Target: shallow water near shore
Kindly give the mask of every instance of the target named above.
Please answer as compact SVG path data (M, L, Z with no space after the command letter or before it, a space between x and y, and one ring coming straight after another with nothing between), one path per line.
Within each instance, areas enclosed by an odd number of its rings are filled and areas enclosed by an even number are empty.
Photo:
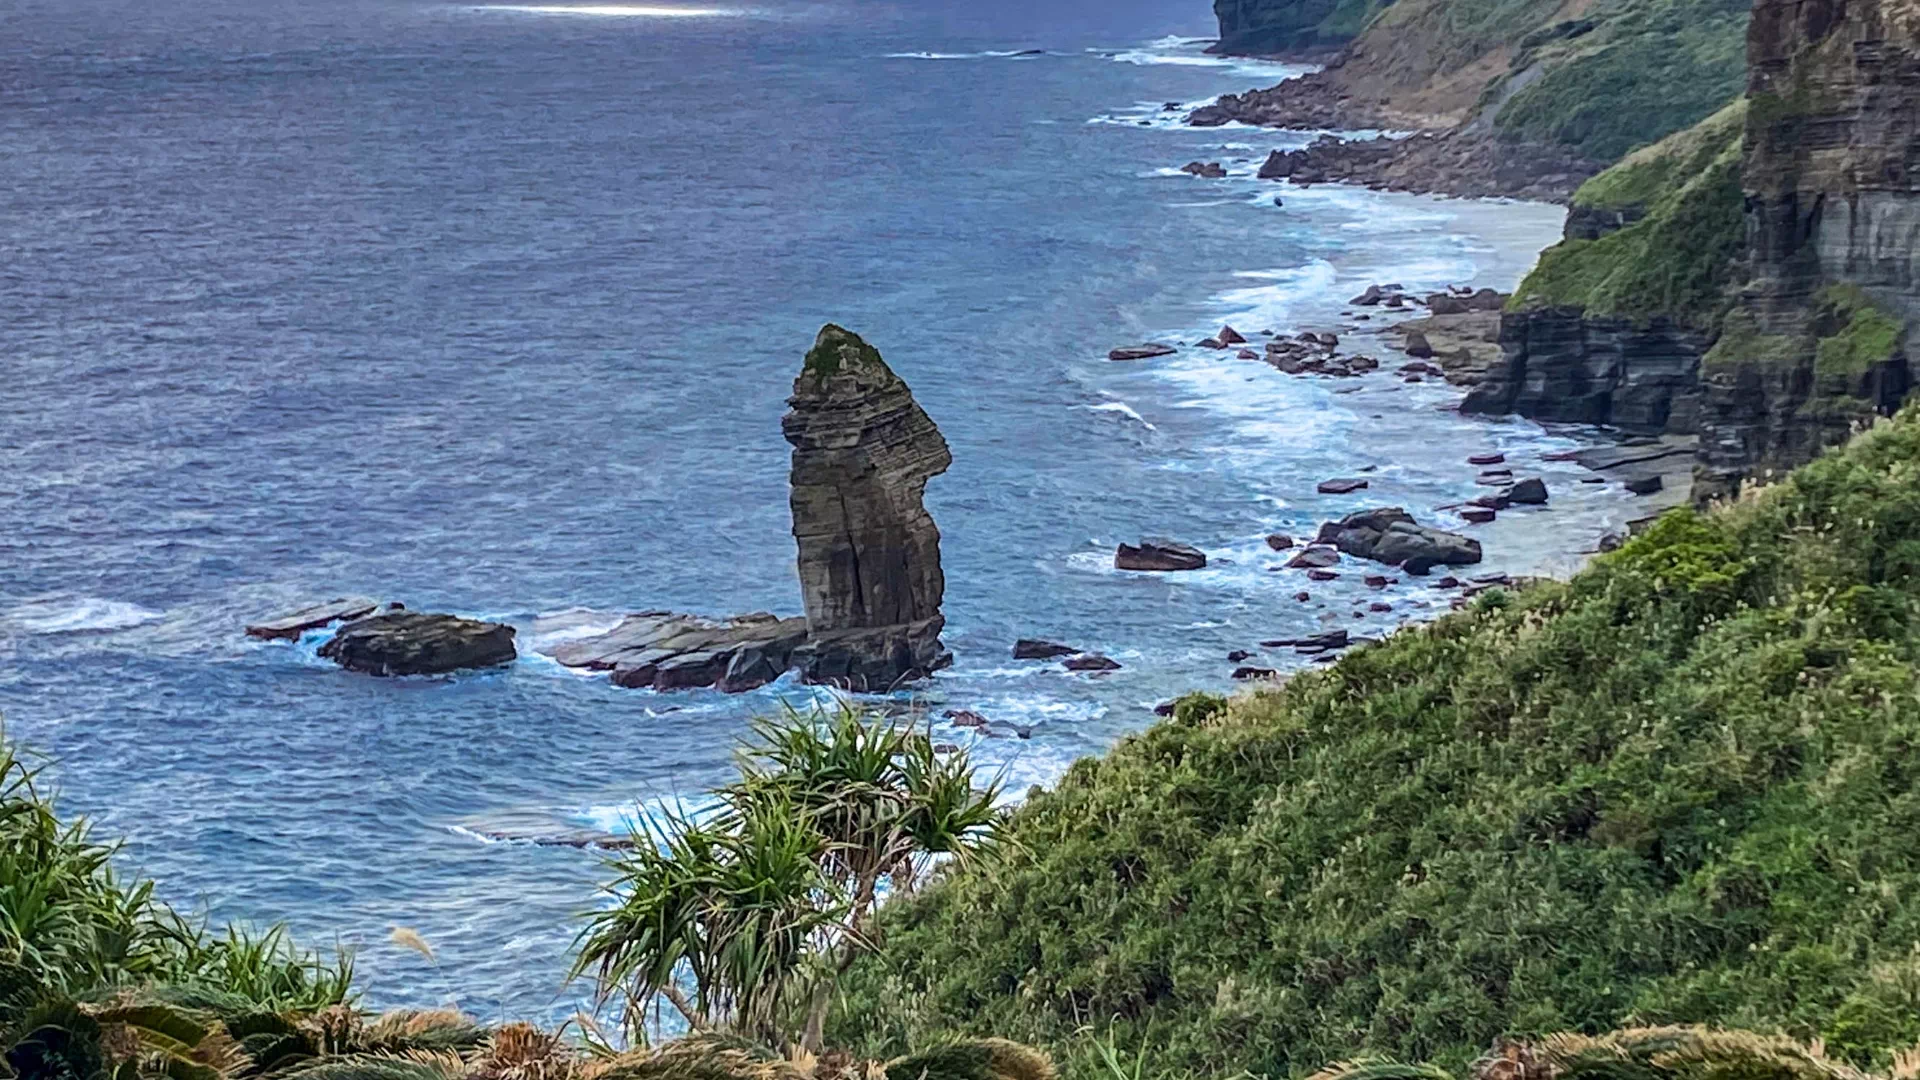
M356 946L370 1003L456 1002L486 1018L570 1014L582 990L563 986L569 943L602 875L592 852L483 840L483 832L602 829L719 781L749 716L812 693L784 683L747 696L631 693L559 668L534 650L643 608L798 613L779 416L801 355L822 321L846 324L878 346L951 441L956 465L927 494L943 533L952 669L914 697L933 712L966 707L998 722L975 751L1019 792L1151 721L1151 706L1182 691L1231 687L1228 651L1338 625L1371 635L1445 609L1431 587L1307 586L1262 540L1370 505L1405 505L1426 522L1461 528L1441 507L1479 492L1467 454L1496 448L1553 487L1553 504L1486 526L1487 571L1568 572L1599 535L1634 515L1630 499L1540 457L1586 437L1448 412L1459 392L1433 383L1298 378L1208 350L1116 365L1106 350L1146 339L1193 342L1228 321L1245 332L1339 329L1391 371L1400 358L1346 325L1343 300L1372 283L1513 285L1561 225L1558 208L1267 185L1252 176L1266 152L1311 134L1180 127L1176 108L1284 77L1282 66L1203 56L1206 4L969 5L697 4L707 14L661 16L653 5L454 5L384 1L118 4L41 0L20 6L0 54L6 386L0 408L0 687L9 734L57 756L66 807L129 839L124 865L158 877L170 900L218 919L287 920L305 942ZM508 669L439 680L374 680L341 673L299 645L246 642L247 619L349 592L514 622L524 657ZM1114 544L1164 534L1206 549L1209 569L1172 577L1115 572ZM1045 636L1108 653L1125 667L1096 677L1008 658L1019 636ZM1331 475L1368 475L1370 491L1341 499L1313 493ZM386 940L393 926L413 927L438 950L436 963ZM1225 181L1176 171L1191 158L1226 164Z

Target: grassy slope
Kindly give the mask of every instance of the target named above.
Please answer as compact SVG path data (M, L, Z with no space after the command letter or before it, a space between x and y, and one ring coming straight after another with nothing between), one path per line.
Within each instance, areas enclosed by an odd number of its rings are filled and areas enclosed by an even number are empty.
M1550 306L1579 308L1591 315L1629 315L1644 321L1660 314L1702 329L1715 329L1728 304L1727 286L1745 242L1744 197L1741 185L1744 103L1722 109L1695 127L1636 152L1586 183L1574 196L1575 207L1641 213L1646 215L1625 228L1593 240L1569 239L1545 251L1510 303L1516 308Z
M1483 598L1474 608L1216 710L1201 703L1071 770L1055 791L1033 794L1013 823L1027 850L997 869L960 874L892 910L888 951L856 967L837 1036L878 1050L953 1031L1002 1033L1074 1052L1087 1028L1139 1049L1159 1072L1299 1074L1365 1050L1459 1066L1501 1033L1604 1029L1628 1021L1698 1021L1825 1034L1840 1050L1920 1038L1920 982L1913 952L1920 930L1920 558L1920 411L1911 409L1755 498L1705 518L1682 510L1568 582Z
M1548 67L1546 75L1511 98L1496 116L1496 126L1505 136L1577 145L1595 160L1609 161L1700 121L1743 91L1745 80L1745 38L1750 0L1600 0L1585 16L1598 24L1593 32L1564 43L1546 43L1531 50ZM1523 56L1514 69L1524 68L1528 58Z
M1406 116L1448 117L1463 121L1486 112L1495 130L1511 138L1576 146L1593 160L1608 161L1695 123L1738 95L1744 84L1744 38L1749 0L1597 0L1589 4L1546 0L1399 0L1378 13L1355 48L1355 57L1335 76L1349 91L1366 98L1386 97ZM1507 80L1529 70L1532 82L1509 94Z

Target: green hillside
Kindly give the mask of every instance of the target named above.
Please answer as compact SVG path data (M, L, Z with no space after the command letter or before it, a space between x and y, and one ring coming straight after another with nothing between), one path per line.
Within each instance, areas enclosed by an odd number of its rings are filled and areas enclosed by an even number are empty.
M1459 1068L1504 1034L1604 1030L1627 1023L1714 1023L1824 1037L1832 1051L1858 1055L1920 1039L1920 675L1920 411L1910 409L1760 494L1706 516L1680 511L1568 582L1484 595L1471 609L1234 702L1190 697L1173 718L1072 769L1055 791L1035 793L1011 823L1020 849L1000 864L959 873L889 911L888 948L854 969L836 1040L874 1052L959 1032L1000 1034L1053 1047L1079 1076L1094 1068L1073 1050L1092 1034L1141 1051L1150 1075L1296 1075L1366 1052Z

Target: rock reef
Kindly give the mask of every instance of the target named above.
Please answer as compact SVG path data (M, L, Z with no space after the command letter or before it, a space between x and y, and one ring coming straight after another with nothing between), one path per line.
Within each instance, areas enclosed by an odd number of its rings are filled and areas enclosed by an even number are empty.
M613 630L562 642L542 650L563 666L607 673L616 686L664 691L711 687L727 692L752 691L797 668L804 680L859 692L888 690L952 663L941 642L944 579L940 563L940 534L922 500L927 482L951 466L951 453L940 432L875 349L847 330L829 324L820 332L797 377L781 427L792 451L790 503L804 618L758 613L720 620L662 610L627 615ZM387 611L376 601L353 597L318 604L246 627L252 638L294 640L307 631L345 622L319 653L351 669L378 675L427 674L506 663L516 656L513 627L449 616Z

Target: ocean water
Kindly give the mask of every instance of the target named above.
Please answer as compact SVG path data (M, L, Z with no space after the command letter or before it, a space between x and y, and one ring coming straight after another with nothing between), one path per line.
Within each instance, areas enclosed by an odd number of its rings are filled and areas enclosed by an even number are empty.
M1456 390L1393 378L1315 381L1199 350L1136 365L1107 362L1108 348L1149 338L1192 342L1228 320L1244 331L1342 328L1342 301L1369 283L1513 285L1561 224L1556 208L1267 185L1252 176L1269 148L1302 144L1311 133L1183 128L1169 108L1279 80L1286 67L1202 55L1211 20L1204 0L946 3L451 4L402 0L15 0L0 23L0 702L9 735L55 755L66 808L129 840L123 859L178 905L218 920L288 921L304 942L355 946L371 1003L455 1002L487 1018L570 1013L585 990L564 984L568 946L603 874L594 853L481 839L487 829L607 828L723 779L730 747L750 716L811 692L785 683L745 697L629 692L562 670L526 649L645 608L798 612L779 417L802 354L823 321L847 324L879 347L948 436L956 464L928 490L943 535L953 669L916 695L929 709L972 708L1002 725L974 749L1020 792L1151 720L1150 706L1185 689L1230 687L1228 651L1337 624L1373 634L1444 609L1444 596L1405 584L1377 598L1352 572L1304 603L1261 539L1367 505L1401 504L1444 526L1442 506L1477 492L1466 454L1497 447L1553 485L1554 503L1487 528L1488 570L1561 571L1632 511L1625 498L1539 456L1591 436L1455 415ZM526 657L505 670L433 680L375 680L335 671L313 648L245 641L248 619L348 592L515 622ZM1208 550L1213 567L1178 577L1114 572L1114 544L1167 534ZM1018 636L1046 636L1109 653L1124 670L1094 677L1008 658ZM1368 467L1374 489L1349 499L1315 496L1316 481ZM386 940L394 926L413 927L438 950L434 963ZM1228 180L1198 180L1176 170L1191 158L1224 162Z

